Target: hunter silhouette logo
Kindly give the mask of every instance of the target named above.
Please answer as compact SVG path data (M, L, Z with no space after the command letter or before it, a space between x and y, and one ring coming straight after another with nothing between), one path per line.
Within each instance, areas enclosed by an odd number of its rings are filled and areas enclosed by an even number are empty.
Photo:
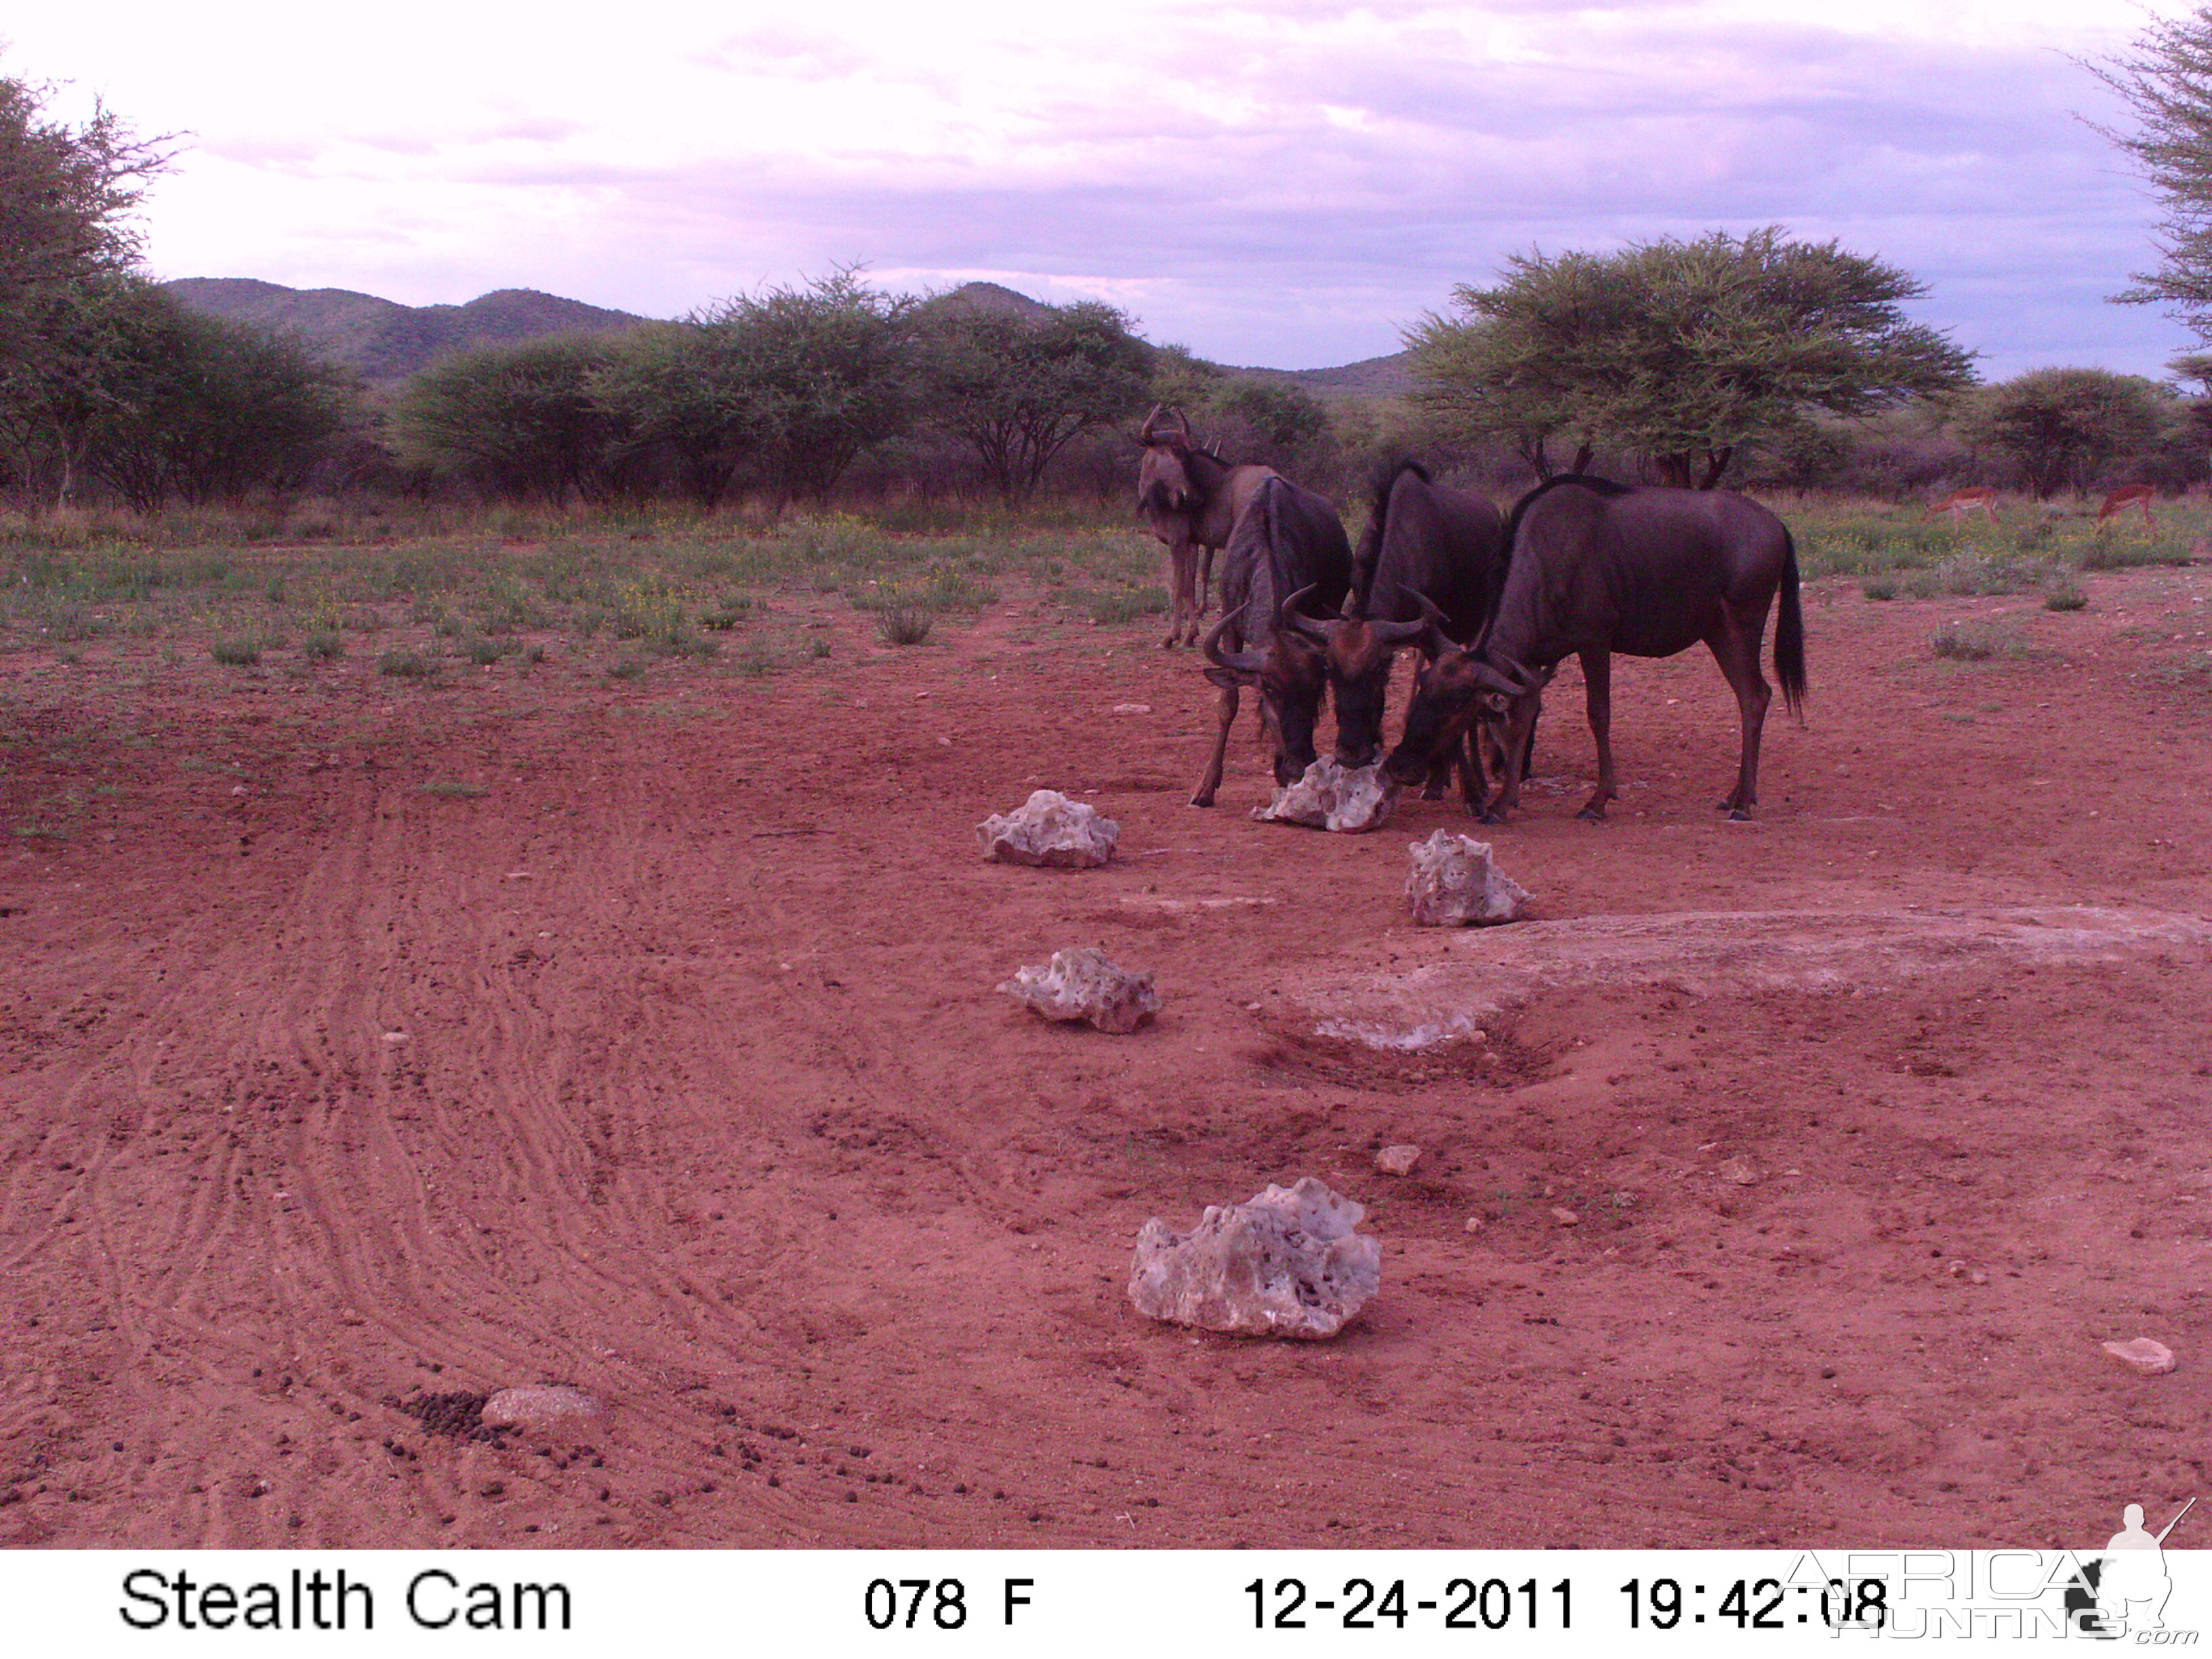
M2162 1552L2163 1542L2195 1504L2192 1496L2158 1534L2153 1534L2143 1528L2144 1512L2140 1504L2127 1504L2123 1513L2123 1530L2113 1535L2098 1557L2085 1561L2064 1595L2068 1621L2082 1634L2111 1638L2166 1629L2161 1617L2172 1588Z

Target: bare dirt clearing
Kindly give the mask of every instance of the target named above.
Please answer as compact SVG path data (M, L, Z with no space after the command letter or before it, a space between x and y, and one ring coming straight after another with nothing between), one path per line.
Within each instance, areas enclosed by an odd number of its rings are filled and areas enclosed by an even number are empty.
M1 951L0 1542L93 1546L2068 1543L2131 1500L2159 1510L2204 1486L2212 1376L2209 935L2209 570L2091 574L2089 611L2059 616L2018 597L1873 604L1843 580L1808 588L1811 729L1769 720L1758 824L1716 820L1735 757L1734 704L1705 654L1617 666L1623 797L1602 828L1572 821L1592 769L1571 667L1551 697L1527 812L1490 837L1550 932L1418 933L1405 923L1406 842L1468 822L1455 804L1407 801L1380 835L1339 837L1250 823L1265 778L1247 737L1212 812L1185 805L1211 730L1211 688L1137 627L1060 627L1025 587L900 651L834 598L792 602L835 649L769 672L678 659L617 683L559 658L421 686L350 656L297 673L174 660L129 641L0 657ZM1137 1229L1313 1173L1366 1204L1385 1252L1382 1295L1332 1344L1263 1346L1149 1324L1122 1296ZM991 989L1018 965L1084 942L1156 975L1166 1010L1133 1036L1046 1027ZM1094 801L1123 825L1113 866L1069 872L984 863L972 827L1043 785ZM1391 1051L1317 1029L1395 1006L1429 1018L1457 987L1485 1040ZM534 1383L576 1384L607 1408L542 1428L484 1426L482 1395ZM2007 648L1981 662L1939 660L1929 636L1944 621L1995 627ZM2134 1376L2099 1346L2147 1334L2179 1354L2172 1376ZM1376 1174L1376 1148L1422 1146L1412 1176ZM2017 944L2057 926L2079 949Z

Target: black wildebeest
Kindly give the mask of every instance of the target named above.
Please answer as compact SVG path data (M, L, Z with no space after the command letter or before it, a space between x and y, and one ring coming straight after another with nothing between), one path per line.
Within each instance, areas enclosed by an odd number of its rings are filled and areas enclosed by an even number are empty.
M1511 698L1504 714L1483 715L1504 727L1499 745L1510 755L1534 714L1534 694L1564 657L1578 654L1585 675L1588 715L1599 756L1600 783L1579 815L1595 821L1619 791L1610 740L1610 658L1614 652L1656 658L1674 655L1702 640L1711 651L1739 702L1742 740L1735 787L1720 807L1743 820L1754 806L1762 723L1772 694L1758 665L1768 609L1780 593L1773 656L1787 706L1796 711L1807 689L1798 567L1789 530L1767 509L1735 493L1625 485L1571 474L1548 481L1517 502L1506 529L1509 563L1504 592L1486 636L1474 647L1439 656L1419 678L1402 741L1387 762L1389 775L1404 781L1423 775L1476 699L1495 693ZM1497 823L1518 802L1518 769L1510 768L1484 817Z
M1257 686L1263 726L1273 744L1273 776L1282 787L1295 781L1316 757L1314 732L1326 682L1321 654L1285 625L1285 612L1297 613L1286 602L1302 594L1334 613L1350 591L1351 549L1337 512L1326 499L1273 474L1261 481L1229 538L1223 581L1224 614L1204 640L1207 679L1220 689L1217 741L1192 805L1212 805L1223 770L1227 743L1244 684Z
M1451 643L1476 638L1498 603L1504 573L1502 514L1486 498L1436 484L1418 462L1404 459L1384 465L1373 482L1369 523L1354 555L1352 587L1341 617L1320 620L1289 611L1285 623L1320 647L1337 720L1336 759L1347 768L1371 765L1382 753L1384 712L1395 653L1401 646L1418 645L1431 658ZM1472 805L1482 786L1480 755L1471 736L1462 781ZM1438 796L1448 766L1440 762L1427 793Z
M1272 469L1260 465L1232 465L1194 442L1183 413L1155 406L1141 429L1142 456L1138 479L1139 509L1153 534L1167 546L1170 563L1170 625L1162 647L1195 644L1210 584L1213 551L1226 545L1237 520L1263 479L1276 476Z

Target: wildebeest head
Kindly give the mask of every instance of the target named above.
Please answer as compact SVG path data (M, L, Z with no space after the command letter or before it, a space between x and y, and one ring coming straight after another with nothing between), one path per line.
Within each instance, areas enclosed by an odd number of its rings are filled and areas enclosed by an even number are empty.
M1386 775L1404 784L1426 778L1433 764L1448 757L1462 734L1477 720L1503 723L1517 700L1539 694L1548 676L1516 663L1502 670L1485 659L1483 639L1462 647L1443 636L1435 609L1423 598L1425 661L1418 671L1401 740L1385 762Z
M1295 782L1317 757L1315 732L1321 700L1327 684L1322 653L1275 617L1261 647L1241 644L1234 649L1224 646L1224 635L1234 627L1240 634L1252 608L1249 600L1243 610L1224 617L1207 635L1203 647L1211 665L1205 672L1208 680L1223 688L1253 686L1260 691L1262 725L1273 744L1273 772L1279 787Z
M1140 430L1139 440L1144 450L1139 468L1138 490L1140 512L1155 520L1183 514L1198 501L1186 460L1194 445L1188 420L1179 409L1170 410L1156 404Z
M1384 711L1395 652L1401 647L1423 641L1434 627L1427 619L1407 622L1376 621L1359 616L1321 619L1304 614L1297 607L1315 589L1310 586L1285 600L1279 616L1279 629L1300 637L1317 648L1337 717L1336 758L1341 765L1356 768L1372 764L1382 754Z

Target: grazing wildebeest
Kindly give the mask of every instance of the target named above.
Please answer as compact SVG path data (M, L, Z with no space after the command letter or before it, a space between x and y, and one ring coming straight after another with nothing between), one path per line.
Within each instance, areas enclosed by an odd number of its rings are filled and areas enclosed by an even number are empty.
M1167 546L1170 559L1170 626L1162 647L1195 644L1209 589L1214 551L1227 544L1236 523L1263 478L1277 476L1271 468L1256 465L1231 465L1194 441L1183 413L1155 406L1141 429L1142 456L1138 481L1139 509L1154 535Z
M1599 786L1579 815L1595 821L1619 791L1609 736L1611 654L1670 657L1704 640L1738 698L1742 742L1735 787L1721 805L1735 819L1747 819L1757 800L1756 778L1763 720L1771 694L1757 663L1769 608L1780 591L1774 665L1788 707L1799 709L1806 685L1798 568L1790 531L1769 510L1735 493L1625 485L1573 474L1548 481L1516 503L1507 527L1509 567L1504 592L1488 633L1474 647L1440 656L1419 676L1402 740L1387 763L1390 775L1406 782L1423 775L1470 704L1487 692L1509 696L1499 746L1515 755L1544 678L1567 654L1579 655L1585 678L1588 715L1599 756ZM1497 823L1517 803L1518 769L1508 768L1503 787L1483 816Z
M1211 806L1222 775L1229 734L1238 708L1242 685L1258 687L1263 726L1273 742L1274 780L1283 787L1295 781L1316 757L1314 731L1327 681L1321 653L1285 623L1301 595L1333 613L1341 605L1351 586L1351 549L1337 513L1326 499L1272 474L1261 481L1229 539L1223 580L1224 616L1206 637L1206 678L1220 689L1217 741L1192 805Z
M1489 501L1474 494L1437 485L1419 463L1406 459L1386 465L1374 478L1369 524L1354 554L1352 585L1341 617L1320 620L1291 610L1285 622L1321 647L1337 721L1336 759L1348 768L1371 765L1382 753L1384 712L1395 653L1401 647L1417 644L1430 657L1451 644L1477 638L1495 607L1504 580L1503 516ZM1468 758L1462 761L1462 787L1473 805L1482 787L1480 752L1470 735ZM1425 793L1440 796L1449 759L1438 762Z

